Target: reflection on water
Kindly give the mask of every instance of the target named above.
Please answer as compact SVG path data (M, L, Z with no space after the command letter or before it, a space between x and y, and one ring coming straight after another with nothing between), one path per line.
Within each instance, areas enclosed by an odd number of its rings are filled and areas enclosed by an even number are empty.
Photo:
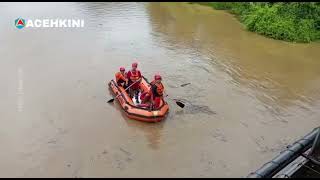
M289 106L291 101L313 102L311 101L320 94L308 88L319 88L320 62L316 60L319 55L320 46L318 43L308 44L293 44L264 38L241 29L229 28L233 26L235 19L220 12L213 12L209 9L202 9L187 5L173 5L157 3L153 3L148 6L154 31L159 32L166 35L168 46L175 46L180 45L179 50L189 51L203 57L207 65L211 65L227 73L232 77L232 82L236 85L247 86L257 93L256 95L265 103L275 103L271 105ZM199 22L199 16L203 19ZM194 13L185 13L190 11ZM206 18L201 15L206 15ZM196 11L197 15L193 12Z
M243 177L271 158L293 141L319 125L320 51L320 43L302 44L295 44L269 39L248 31L231 15L225 12L194 4L182 3L136 3L124 2L90 3L83 2L55 3L0 3L0 33L0 57L0 87L3 91L0 95L0 110L1 118L0 139L3 148L0 154L0 176L7 177L190 177ZM105 103L112 95L106 85L120 66L124 66L128 69L134 59L139 62L139 68L150 81L155 72L162 75L167 93L171 99L178 99L187 105L183 109L177 106L174 101L167 99L170 106L170 113L165 121L153 124L134 121L126 118L116 101L112 104ZM86 27L82 29L16 29L12 24L17 15L27 18L84 18ZM20 111L17 115L17 98Z
M121 113L122 117L125 121L128 126L129 127L133 129L133 131L139 131L143 133L146 138L148 142L148 145L151 149L156 150L160 147L161 140L162 136L164 124L167 121L163 121L158 123L148 123L132 120L128 118L122 110L120 105L117 104L116 106L117 110Z
M165 122L161 122L157 124L152 123L147 126L146 127L145 123L135 121L128 119L125 116L124 119L126 119L127 125L130 127L140 131L143 132L148 142L149 147L154 150L156 150L160 148L161 144L162 132L164 125Z

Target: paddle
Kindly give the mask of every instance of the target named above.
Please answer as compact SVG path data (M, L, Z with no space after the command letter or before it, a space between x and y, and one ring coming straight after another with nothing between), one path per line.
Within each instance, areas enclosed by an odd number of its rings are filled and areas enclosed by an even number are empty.
M174 101L175 101L175 102L179 107L184 108L185 106L185 104L176 99L167 98ZM188 85L192 83L186 83L179 86L182 87L183 87ZM167 93L165 97L168 97L168 95Z
M175 101L175 102L179 107L184 108L185 106L185 104L176 99L167 98L174 101ZM168 95L167 93L165 97L168 97Z
M183 87L188 85L192 83L186 83L179 86L182 87ZM147 78L143 77L145 78L147 82L149 82Z
M140 81L141 79L142 78L139 79L135 82L125 89L125 91L126 91L132 86L136 83ZM116 98L120 96L121 94L121 93L118 95L114 98L113 98L106 102L110 103L114 101L115 99Z
M186 83L179 86L183 87L186 86L192 83Z
M174 100L179 107L184 108L185 104L179 101L175 100Z

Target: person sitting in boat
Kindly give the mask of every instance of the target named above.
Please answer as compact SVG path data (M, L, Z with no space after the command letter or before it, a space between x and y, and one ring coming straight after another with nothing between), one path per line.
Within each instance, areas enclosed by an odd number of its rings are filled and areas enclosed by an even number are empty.
M116 82L118 86L123 86L121 87L126 88L128 84L127 73L126 74L125 69L124 67L120 67L120 72L118 72L115 74L116 80Z
M138 64L136 62L132 64L132 69L127 73L127 77L129 81L128 87L129 86L133 83L136 83L130 87L132 88L129 88L129 92L131 99L134 95L137 102L138 104L139 102L138 98L139 90L139 85L142 77L141 73L137 68ZM139 81L139 82L136 81L140 80Z
M163 97L164 87L161 81L162 81L162 77L160 75L156 75L155 74L154 79L150 84L151 84L152 96L153 105L155 109L159 108L161 101L162 99L163 101Z
M140 96L141 104L136 105L139 107L146 108L151 110L152 109L151 94L152 96L151 88L150 91L144 92L142 92Z
M142 93L140 97L141 101L142 101L140 107L144 107L154 109L156 109L160 107L161 100L163 100L163 97L164 87L161 81L162 81L162 77L160 75L156 75L155 74L154 79L151 83L150 82L151 86L150 90L151 91Z

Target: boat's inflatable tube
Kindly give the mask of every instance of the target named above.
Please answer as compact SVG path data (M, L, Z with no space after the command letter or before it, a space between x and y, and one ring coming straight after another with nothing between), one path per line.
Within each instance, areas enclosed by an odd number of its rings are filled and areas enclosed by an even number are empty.
M158 122L163 120L166 116L169 111L169 106L166 102L162 100L158 109L149 110L149 109L144 108L136 106L133 101L123 87L117 85L117 83L113 80L111 80L108 84L111 90L115 95L116 96L120 94L117 98L122 108L128 117L131 119L148 122ZM143 76L139 86L141 91L141 92L145 92L149 90L151 86L148 82Z
M282 152L272 160L269 162L265 164L259 169L254 172L249 174L246 178L271 178L277 173L293 161L303 153L309 149L314 141L316 136L319 132L320 128L318 127L308 134L301 139L297 141L292 145L288 147L285 151Z

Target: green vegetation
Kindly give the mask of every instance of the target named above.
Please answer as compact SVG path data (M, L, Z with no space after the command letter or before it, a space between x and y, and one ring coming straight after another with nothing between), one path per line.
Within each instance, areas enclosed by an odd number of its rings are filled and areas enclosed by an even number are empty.
M219 10L226 10L238 16L240 21L245 25L248 30L276 39L298 42L308 42L320 39L320 2L305 2L301 3L295 2L229 2L206 2L201 4L208 5Z

